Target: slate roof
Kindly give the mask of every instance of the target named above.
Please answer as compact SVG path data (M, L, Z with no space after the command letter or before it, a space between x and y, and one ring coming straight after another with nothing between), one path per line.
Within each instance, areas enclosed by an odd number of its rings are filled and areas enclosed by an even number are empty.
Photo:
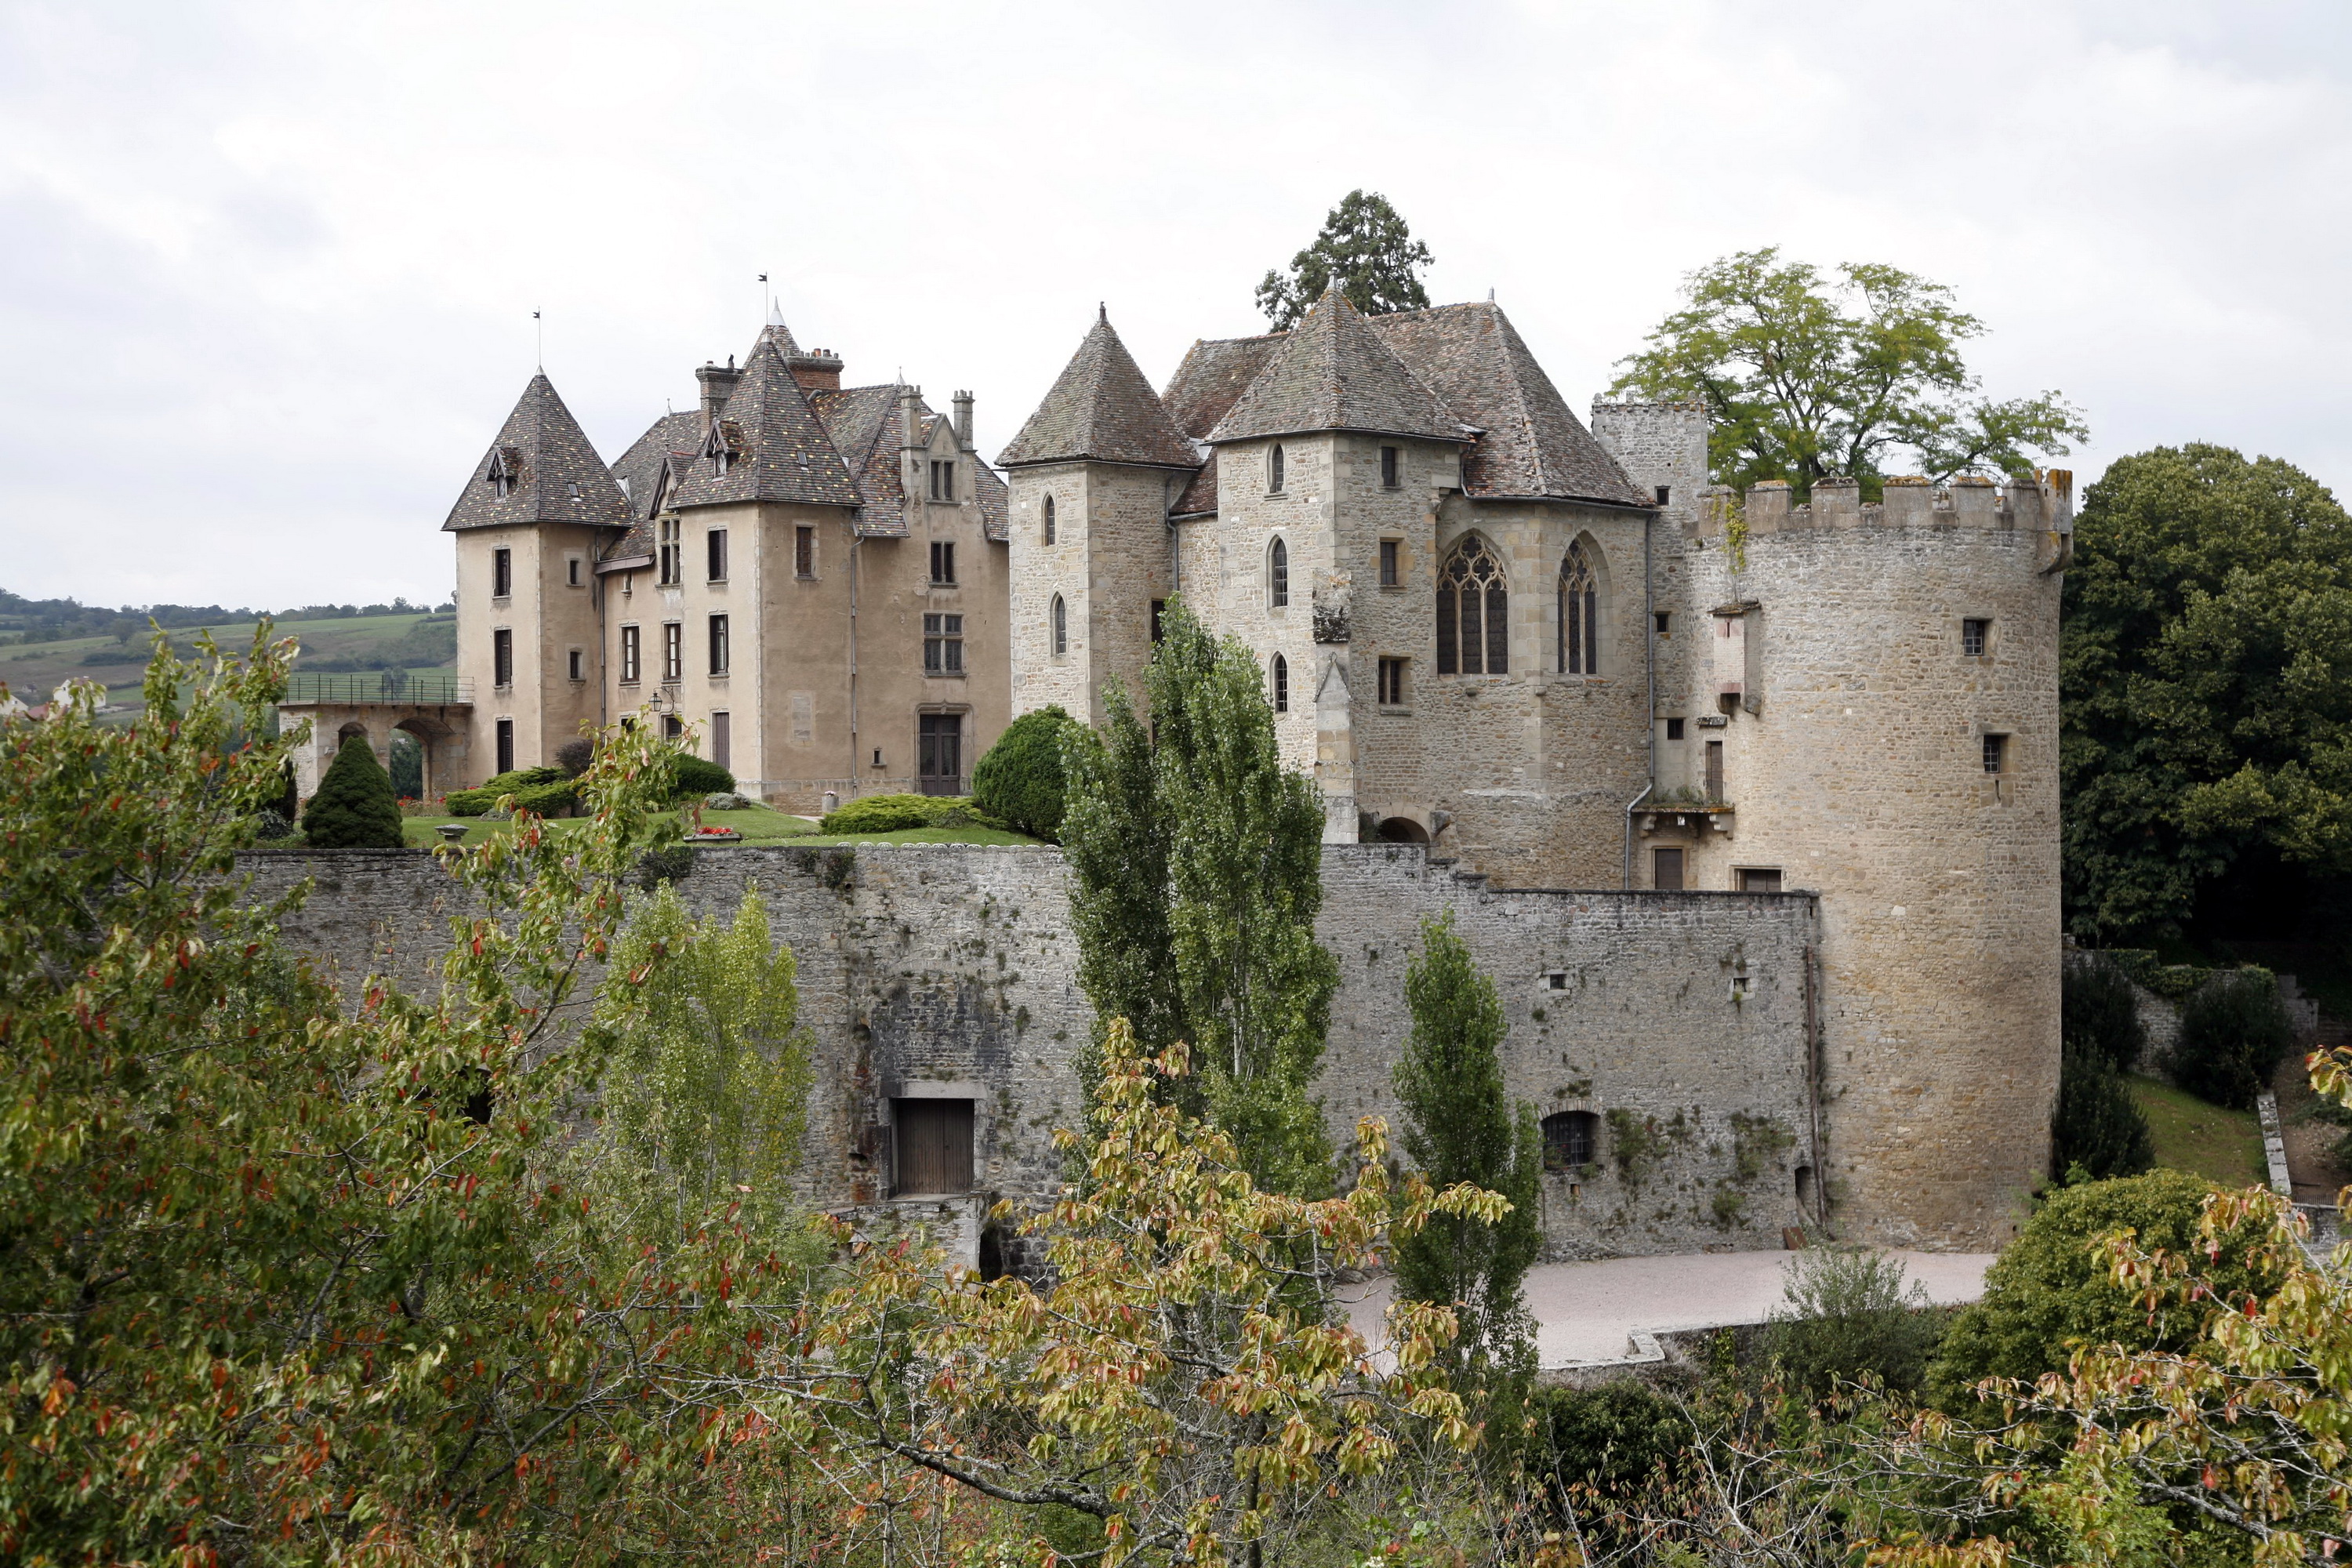
M861 507L856 524L859 533L870 537L908 537L911 531L900 463L903 443L899 384L880 384L810 393L813 406L826 426L857 487ZM1003 480L974 454L972 459L974 484L987 537L999 542L1008 537L1009 510ZM940 416L918 397L919 439L927 442Z
M605 551L607 560L651 554L655 549L651 522L659 500L663 470L674 463L681 474L699 448L704 432L702 417L698 410L665 413L611 467L616 480L625 481L631 521L629 532Z
M1108 321L1106 311L1087 335L1073 358L997 462L1005 467L1083 459L1191 470L1201 461Z
M1265 364L1205 438L1218 443L1307 431L1349 430L1467 442L1465 422L1404 365L1362 315L1334 287L1279 344Z
M684 508L751 501L858 506L862 498L827 430L782 360L775 340L764 331L754 348L740 380L684 475L675 505ZM719 473L708 455L712 441L724 441L734 454L726 473Z
M1283 332L1246 338L1197 341L1187 352L1161 399L1181 433L1196 440L1206 438L1286 338Z
M621 529L630 524L627 499L542 371L534 374L497 437L478 464L445 522L444 531L544 522L570 522ZM495 463L514 481L502 499L496 493L489 476Z
M1498 306L1488 300L1370 317L1370 325L1398 359L1465 422L1482 432L1464 458L1465 492L1473 496L1578 499L1647 507L1654 499L1635 486L1570 408Z

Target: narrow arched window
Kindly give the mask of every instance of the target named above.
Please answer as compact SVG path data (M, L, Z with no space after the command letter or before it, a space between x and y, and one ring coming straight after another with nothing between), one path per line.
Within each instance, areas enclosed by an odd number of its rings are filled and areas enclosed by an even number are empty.
M1280 492L1284 488L1286 459L1284 447L1278 443L1270 448L1267 469L1269 492Z
M1502 563L1483 540L1472 535L1456 546L1440 574L1436 592L1437 670L1440 675L1507 673L1507 587Z
M1057 594L1052 599L1050 608L1050 645L1052 655L1059 657L1067 652L1067 618L1066 600Z
M1286 608L1289 601L1289 573L1286 546L1284 541L1278 538L1271 543L1268 554L1268 594L1270 607Z
M1289 681L1286 660L1283 655L1277 654L1273 658L1270 668L1273 710L1277 713L1289 712Z
M1048 494L1043 500L1043 522L1042 526L1043 542L1048 546L1056 542L1056 521L1055 499Z
M1571 545L1560 565L1558 588L1558 669L1564 674L1598 675L1600 628L1598 616L1597 579L1581 541Z

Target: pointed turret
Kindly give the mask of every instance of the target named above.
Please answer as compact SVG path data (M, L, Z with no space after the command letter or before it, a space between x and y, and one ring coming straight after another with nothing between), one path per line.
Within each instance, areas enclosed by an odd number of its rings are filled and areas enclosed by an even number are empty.
M756 501L856 506L860 500L848 469L772 339L763 332L721 413L711 424L673 502L680 508Z
M804 391L838 391L844 362L828 350L803 351L797 343L782 317L780 303L772 302L767 321L753 349L756 353L761 343L772 343L794 379Z
M1371 326L1335 286L1281 343L1265 367L1206 438L1218 443L1322 430L1342 430L1466 442L1471 436L1462 421L1390 350Z
M630 521L627 499L543 372L534 374L489 449L484 454L444 524L444 531L548 522L626 528Z
M1106 309L1041 404L1000 457L999 465L1007 468L1081 460L1192 470L1201 461L1108 321Z

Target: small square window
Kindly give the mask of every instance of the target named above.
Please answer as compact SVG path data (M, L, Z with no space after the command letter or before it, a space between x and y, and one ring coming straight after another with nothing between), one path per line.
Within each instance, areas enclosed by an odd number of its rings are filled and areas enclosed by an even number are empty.
M567 656L568 678L574 682L584 679L584 653L579 649L572 649Z
M1567 971L1558 970L1545 973L1542 977L1542 989L1554 992L1564 992L1569 989L1570 976Z
M1990 620L1982 618L1964 618L1961 623L1961 641L1963 656L1969 658L1984 658L1989 650Z
M1399 447L1392 446L1382 446L1380 449L1381 483L1384 488L1392 489L1398 488L1401 484L1399 456Z
M2009 737L2005 734L1988 734L1982 737L1982 770L1989 775L2000 775L2005 772Z
M1680 718L1670 718L1665 721L1665 730L1664 738L1669 741L1681 741L1685 738L1685 728L1686 720Z
M1738 870L1738 889L1743 892L1759 893L1776 893L1782 890L1782 871L1779 868L1744 868Z
M1381 540L1379 546L1379 583L1381 587L1396 587L1401 585L1401 540Z
M1670 503L1671 488L1666 485L1659 485L1654 487L1655 506L1664 507Z
M1671 637L1671 614L1667 612L1654 612L1654 630L1656 637L1663 639Z
M1406 658L1383 657L1378 660L1378 699L1381 705L1386 707L1402 707L1406 701Z

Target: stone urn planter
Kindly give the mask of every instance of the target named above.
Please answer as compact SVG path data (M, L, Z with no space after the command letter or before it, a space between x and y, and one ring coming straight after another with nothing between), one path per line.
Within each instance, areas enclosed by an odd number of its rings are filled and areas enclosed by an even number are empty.
M436 826L436 831L445 843L455 845L460 843L470 830L470 823L446 823Z

